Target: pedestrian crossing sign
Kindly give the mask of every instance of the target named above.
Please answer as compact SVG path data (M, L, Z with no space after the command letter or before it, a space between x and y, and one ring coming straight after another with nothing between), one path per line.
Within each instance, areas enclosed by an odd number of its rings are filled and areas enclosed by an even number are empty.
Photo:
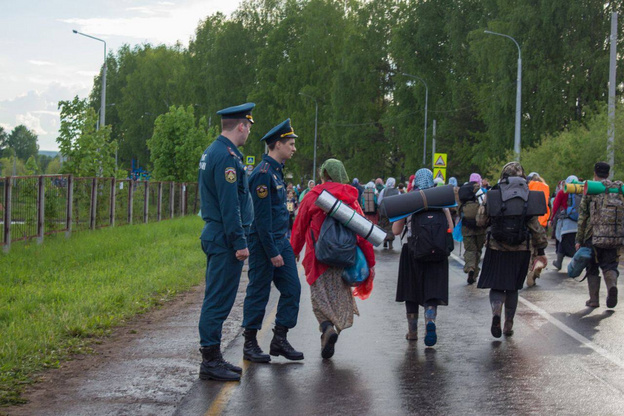
M246 156L246 164L249 165L254 165L255 163L255 156Z
M436 168L446 168L447 166L447 154L445 153L435 153L434 156L434 160L433 167Z
M442 168L434 168L433 172L434 180L440 178L438 179L442 179L446 184L446 169Z

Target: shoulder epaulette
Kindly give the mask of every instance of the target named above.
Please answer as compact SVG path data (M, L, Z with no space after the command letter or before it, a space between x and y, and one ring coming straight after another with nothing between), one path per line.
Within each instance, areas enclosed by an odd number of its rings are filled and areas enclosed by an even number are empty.
M234 152L232 148L228 146L227 149L230 154L234 157L238 159L240 159L238 155Z
M263 164L261 168L260 167L260 172L263 173L267 173L269 169L269 163L265 162L262 162Z

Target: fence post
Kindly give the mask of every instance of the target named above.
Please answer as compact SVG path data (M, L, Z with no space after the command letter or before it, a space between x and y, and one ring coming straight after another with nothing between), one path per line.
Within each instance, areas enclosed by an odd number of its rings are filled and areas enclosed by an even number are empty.
M157 205L157 221L159 222L161 221L162 213L162 182L158 182L158 195L157 200L158 198Z
M38 181L38 196L37 200L38 204L37 210L38 214L37 229L37 243L40 244L43 242L44 236L44 226L45 216L44 218L45 210L45 187L44 176L39 176Z
M9 252L11 243L11 225L12 195L12 185L13 181L11 177L7 177L5 185L5 203L4 228L4 239L5 243L4 250L5 252Z
M96 226L97 201L97 178L93 178L92 181L91 197L90 224L90 230L94 230Z
M133 220L132 216L133 208L133 197L134 181L130 179L128 190L129 194L128 199L128 209L127 213L128 217L128 224L132 226L132 220Z
M170 219L174 219L175 199L175 182L171 182L170 185Z
M182 183L181 188L181 216L185 216L186 215L187 197L187 185L186 183Z
M145 181L144 205L144 223L148 223L148 219L149 201L149 182Z
M68 239L71 235L73 219L73 195L74 179L73 175L69 175L67 185L67 195L66 218L66 231L65 235Z
M116 179L114 176L111 181L111 186L110 207L110 211L109 209L110 214L109 223L111 227L114 227L115 223L115 219L116 197Z

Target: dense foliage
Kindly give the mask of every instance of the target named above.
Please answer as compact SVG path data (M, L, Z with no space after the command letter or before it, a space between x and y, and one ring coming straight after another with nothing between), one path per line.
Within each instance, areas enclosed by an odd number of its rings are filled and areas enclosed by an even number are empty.
M195 118L207 117L208 127L218 125L217 109L247 101L256 101L255 124L244 154L259 156L264 150L259 138L273 126L289 116L299 137L297 144L298 152L288 166L297 181L312 176L315 107L318 103L318 163L331 155L344 160L351 176L367 180L372 177L409 175L422 166L425 92L423 84L401 73L416 75L426 81L429 89L427 163L431 160L432 120L437 122L437 150L449 154L449 174L463 178L475 169L485 172L513 146L516 75L518 50L511 40L483 33L486 29L511 35L521 44L523 65L522 144L526 150L538 145L542 137L553 137L568 127L586 124L588 113L595 113L607 99L610 12L623 12L623 1L569 0L396 0L247 0L230 17L217 13L202 20L188 46L125 46L108 56L107 124L112 126L111 137L120 143L120 161L128 168L131 160L150 161L147 140L153 135L155 119L173 106L195 107ZM99 107L100 80L96 78L91 98L93 107Z

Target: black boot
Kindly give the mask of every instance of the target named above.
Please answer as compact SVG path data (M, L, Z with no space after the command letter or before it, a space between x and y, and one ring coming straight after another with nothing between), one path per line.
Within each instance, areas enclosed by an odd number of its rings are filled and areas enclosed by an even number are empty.
M243 351L243 358L249 361L259 363L267 363L271 361L270 355L264 353L259 346L256 338L257 330L255 329L247 329L242 333L245 339Z
M288 328L284 327L285 326L276 325L274 329L273 328L274 336L270 345L270 355L275 356L281 355L290 360L300 360L304 359L304 354L301 352L295 350L290 344L287 339Z
M475 276L475 274L474 270L470 270L468 274L467 283L470 285L474 284L476 280L474 274Z
M242 370L241 368L233 365L224 360L221 354L219 345L214 345L216 346L203 347L199 349L202 354L202 362L200 367L199 378L203 380L232 381L239 381Z

